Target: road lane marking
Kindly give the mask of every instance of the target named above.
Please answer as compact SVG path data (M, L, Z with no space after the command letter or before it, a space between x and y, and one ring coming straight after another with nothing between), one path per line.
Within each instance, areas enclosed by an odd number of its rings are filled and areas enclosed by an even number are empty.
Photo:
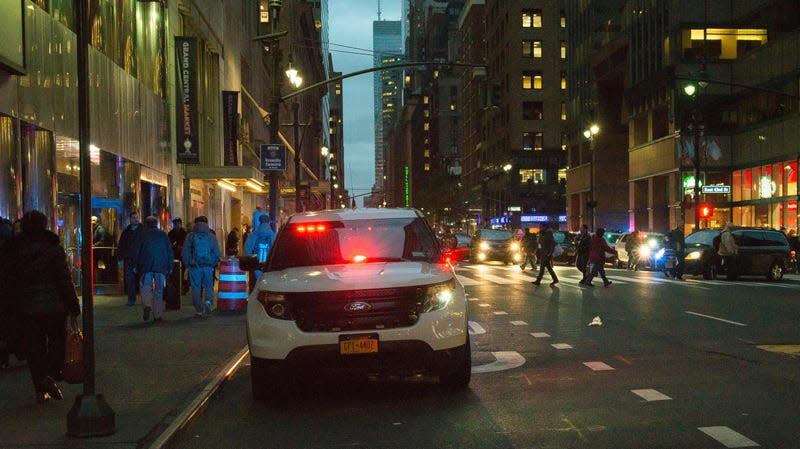
M528 324L527 322L523 321L510 321L510 325L511 324L515 326L523 326Z
M486 303L482 303L478 305L480 306L479 307L485 308L487 307L491 307L491 305Z
M496 315L508 315L508 313L504 311L494 311L493 314Z
M484 365L472 366L471 373L482 373L493 372L512 369L521 366L525 363L525 358L520 354L514 351L499 351L491 353L496 359L495 361Z
M473 302L480 301L480 299L475 297L470 297L469 296L468 301Z
M639 396L647 401L651 401L672 400L672 398L656 390L652 389L638 389L634 390L631 390L631 392Z
M726 426L714 426L710 427L700 427L697 429L713 438L728 448L759 447L760 445Z
M556 343L550 345L556 349L562 350L565 349L570 349L574 348L570 345L565 343Z
M747 324L742 323L721 318L690 311L684 311L688 314L702 317L715 320L722 322L739 326L747 326Z
M782 344L775 344L773 345L758 345L757 348L767 351L772 352L779 353L783 353L791 355L800 355L800 345Z
M548 338L551 336L547 333L543 332L534 332L529 335L531 335L536 338Z
M472 321L468 321L468 333L471 335L477 335L486 333L486 330L480 325L476 322Z
M489 274L485 273L478 273L476 277L486 280L499 284L517 284L521 281L518 279L510 279L506 277L502 277Z
M460 283L464 286L470 286L479 285L482 283L480 282L472 279L458 274L456 274L456 276Z
M603 371L614 370L614 368L608 365L603 362L597 361L594 361L590 362L584 362L583 364L594 371Z

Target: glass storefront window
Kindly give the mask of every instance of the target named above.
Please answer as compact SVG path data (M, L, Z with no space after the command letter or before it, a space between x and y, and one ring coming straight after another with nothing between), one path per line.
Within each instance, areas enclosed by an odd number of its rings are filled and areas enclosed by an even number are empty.
M737 170L732 173L732 183L731 187L732 195L732 201L741 201L742 197L742 170Z
M783 196L783 185L782 176L783 172L781 163L777 163L772 165L771 170L771 174L773 182L774 182L775 190L774 196L779 197Z
M752 173L751 169L742 170L742 200L751 200L752 182Z
M785 210L785 218L784 225L788 231L797 230L798 220L797 201L788 201Z
M783 179L784 189L785 195L789 196L793 195L797 195L798 179L797 180L798 161L790 161L785 163L783 167Z

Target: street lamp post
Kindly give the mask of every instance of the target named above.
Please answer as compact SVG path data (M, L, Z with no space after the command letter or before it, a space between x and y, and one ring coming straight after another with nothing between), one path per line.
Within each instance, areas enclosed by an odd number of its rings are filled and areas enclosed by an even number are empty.
M590 210L590 221L591 229L595 230L596 212L597 202L595 196L595 163L596 161L594 143L595 136L599 133L600 129L597 124L591 124L588 129L584 130L583 135L589 140L590 150L590 198L586 205Z
M282 63L282 54L279 45L279 38L281 34L278 31L278 24L280 11L282 7L282 0L270 0L268 5L269 7L270 35L270 51L272 55L272 61L273 67L272 74L272 90L270 110L271 115L269 124L270 126L270 141L274 144L280 143L279 136L280 125L279 118L281 95L282 78L280 75ZM277 230L278 214L278 172L272 169L269 173L269 211L270 223L273 231Z
M300 185L300 181L301 147L299 133L299 102L296 98L292 104L293 120L293 129L294 161L295 206L295 212L299 212L301 208ZM290 53L288 67L285 72L291 84L298 90L301 86L304 79L299 75L299 71L294 67L291 54Z

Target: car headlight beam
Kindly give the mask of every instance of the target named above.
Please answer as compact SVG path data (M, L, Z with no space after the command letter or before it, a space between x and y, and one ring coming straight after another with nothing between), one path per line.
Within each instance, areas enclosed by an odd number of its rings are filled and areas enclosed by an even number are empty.
M479 248L484 251L485 251L489 250L489 246L488 242L484 241L481 241L479 245Z
M692 251L684 258L687 260L699 260L702 256L702 252L700 251Z
M448 306L455 296L456 285L454 279L446 282L429 286L426 291L423 299L422 310L423 313L443 309Z

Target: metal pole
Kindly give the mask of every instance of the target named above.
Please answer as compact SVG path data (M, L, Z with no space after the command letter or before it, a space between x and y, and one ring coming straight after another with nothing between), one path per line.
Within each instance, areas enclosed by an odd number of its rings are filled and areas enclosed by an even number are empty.
M590 139L591 164L590 171L590 215L591 229L593 233L595 229L595 213L597 204L595 198L595 164L596 160L595 156L594 139L594 135Z
M273 68L272 73L272 90L270 110L270 141L275 144L280 143L279 134L280 124L279 115L280 111L282 79L283 75L282 70L282 54L277 37L270 42L270 51L272 55ZM269 172L269 211L270 223L273 231L277 231L278 215L278 172L273 170ZM278 30L278 20L280 5L279 1L276 6L270 3L270 12L271 32L274 36ZM254 228L259 224L253 223Z
M115 414L106 402L102 395L95 394L94 312L93 306L94 270L91 221L92 211L92 194L90 148L89 75L88 47L89 43L88 28L88 2L77 0L74 4L77 20L77 72L78 94L79 150L81 204L81 257L82 261L81 286L83 307L82 312L84 339L84 371L83 394L77 396L74 403L67 416L67 433L72 436L85 437L108 435L115 433Z
M694 196L695 218L695 230L701 230L701 213L699 205L700 201L701 188L700 184L701 164L700 151L701 139L703 135L703 126L701 123L696 113L692 118L694 129L694 166L695 170L694 181Z
M293 120L293 143L295 147L294 158L294 168L295 200L295 212L301 212L300 182L300 176L301 172L300 165L301 156L300 158L301 146L299 140L299 101L292 102Z

